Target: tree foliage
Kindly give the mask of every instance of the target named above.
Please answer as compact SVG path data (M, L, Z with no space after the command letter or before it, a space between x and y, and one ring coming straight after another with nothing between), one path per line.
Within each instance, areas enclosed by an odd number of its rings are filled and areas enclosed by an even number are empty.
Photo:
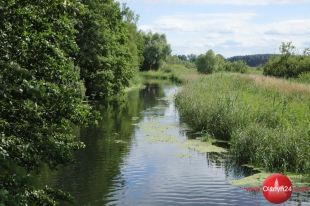
M309 73L310 71L310 57L307 53L307 48L304 52L303 55L300 55L296 54L295 50L295 46L290 42L288 43L282 43L282 44L279 49L281 53L281 55L271 58L268 62L264 67L264 74L267 75L290 78L288 77L297 77L305 73Z
M57 205L59 200L70 200L69 195L61 191L47 187L43 188L36 188L30 185L30 177L39 173L42 165L46 165L53 169L62 164L70 163L74 151L85 146L73 133L73 126L87 123L92 117L91 108L85 101L85 93L92 98L105 98L120 93L143 61L143 54L144 40L142 34L138 31L136 26L137 16L125 6L121 9L120 4L112 0L103 1L99 0L14 0L14 1L0 1L0 131L0 205Z
M166 37L164 34L153 33L149 32L150 33L146 33L143 35L144 39L144 47L143 54L144 60L141 69L145 71L146 70L158 70L163 62L171 52L171 50L170 46L167 42Z
M85 122L89 112L89 107L82 103L83 97L83 85L80 80L78 68L74 64L74 55L78 50L75 40L76 31L74 28L76 24L75 16L82 11L84 7L74 0L68 1L55 1L49 0L45 1L35 0L2 1L0 8L0 86L1 90L0 113L0 162L1 166L0 173L0 204L9 205L34 205L44 203L40 205L55 205L57 198L66 197L59 192L48 188L40 189L31 188L27 183L30 174L39 170L41 164L47 164L50 168L54 168L58 165L67 163L71 160L72 152L84 146L72 133L72 124L79 124Z
M257 54L253 55L237 56L236 56L228 58L227 60L231 62L239 61L239 60L243 61L249 66L253 67L257 67L263 65L264 65L268 62L270 58L277 56L278 55L272 54Z
M215 54L212 50L208 50L207 54L203 54L199 55L196 59L196 62L197 70L202 73L209 74L215 72L220 72L224 71L229 72L234 72L243 73L247 72L248 68L244 61L240 60L233 62L228 61L220 54Z
M208 50L206 54L199 55L196 60L196 63L197 69L199 72L209 74L217 70L217 62L218 62L216 54L211 50Z
M224 71L233 72L242 73L246 73L248 69L248 67L244 61L240 60L232 62L227 61L224 66Z
M132 21L135 19L130 19L128 10L121 11L119 3L115 2L112 0L103 1L99 0L85 0L81 1L86 5L87 10L79 19L77 42L80 49L78 56L78 63L81 69L81 76L85 83L87 91L86 94L94 99L105 99L120 92L129 83L129 79L133 76L134 68L140 62L138 49L133 43L135 28L133 28ZM126 21L124 21L124 15L128 15Z

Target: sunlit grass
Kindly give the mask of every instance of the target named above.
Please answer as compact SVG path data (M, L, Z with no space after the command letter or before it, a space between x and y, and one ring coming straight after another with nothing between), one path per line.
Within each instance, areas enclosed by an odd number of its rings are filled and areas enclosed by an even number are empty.
M310 173L310 95L308 85L299 84L284 80L254 75L226 74L223 73L206 76L189 84L184 86L183 90L178 94L176 100L182 119L186 122L194 129L208 133L216 138L231 141L231 152L240 163L250 163L264 168L270 171L287 171L305 173Z
M146 78L157 79L164 79L176 81L176 82L183 83L194 80L200 77L199 73L194 69L187 68L183 65L179 64L165 64L165 65L161 67L158 71L151 71L141 72L141 75Z

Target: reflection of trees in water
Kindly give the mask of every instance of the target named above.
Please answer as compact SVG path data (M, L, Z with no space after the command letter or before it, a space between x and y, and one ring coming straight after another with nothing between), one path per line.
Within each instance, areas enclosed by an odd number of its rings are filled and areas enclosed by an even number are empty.
M118 100L114 100L108 103L94 104L96 110L100 112L102 119L99 124L80 129L79 134L82 140L85 144L86 148L77 152L75 156L75 164L65 168L61 168L56 174L52 174L48 169L44 170L44 175L38 181L43 185L49 182L54 182L55 187L60 188L72 194L77 199L75 204L82 205L89 203L93 205L101 205L105 203L104 196L110 192L110 189L117 179L119 188L126 183L120 177L116 178L119 175L123 160L130 150L134 128L134 123L138 122L141 117L141 112L147 108L154 106L159 103L155 99L165 96L161 86L157 84L147 84L144 90L135 90L128 93L125 97Z
M157 105L158 103L156 100L161 97L164 97L164 91L161 85L160 85L156 83L149 83L145 85L145 89L141 90L140 93L140 98L143 99L144 105L144 109L146 109Z

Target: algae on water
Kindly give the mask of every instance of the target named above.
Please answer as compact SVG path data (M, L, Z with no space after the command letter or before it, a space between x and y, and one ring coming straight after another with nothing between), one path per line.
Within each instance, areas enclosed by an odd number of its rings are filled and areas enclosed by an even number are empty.
M213 139L204 139L204 141L198 140L200 139L194 140L190 140L186 139L186 140L179 138L173 135L168 134L168 131L175 128L175 125L173 125L165 124L159 121L152 121L148 122L144 122L139 124L139 128L146 134L146 140L150 143L172 143L177 144L183 147L184 148L194 150L201 153L223 153L227 152L224 148L213 145L214 141Z
M261 172L263 173L258 173L247 177L236 180L232 180L230 183L235 186L245 186L260 187L267 177L271 175L271 173L265 173Z
M183 147L194 150L201 153L212 153L210 152L219 153L224 153L228 151L223 148L213 145L212 142L203 142L199 140L187 140L182 143L182 145Z
M232 180L230 183L233 185L243 187L250 187L248 186L255 187L260 187L268 176L272 175L274 173L261 172L247 177L236 180ZM293 186L301 186L310 185L310 178L303 175L297 174L288 173L290 174L285 174L289 177L293 184Z
M177 143L178 141L178 139L174 136L151 136L146 138L149 143L156 143L160 142L171 143Z

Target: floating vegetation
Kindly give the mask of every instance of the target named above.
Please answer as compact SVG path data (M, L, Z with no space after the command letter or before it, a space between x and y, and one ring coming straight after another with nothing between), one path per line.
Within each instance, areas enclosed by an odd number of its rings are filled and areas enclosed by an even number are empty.
M149 122L145 122L138 124L139 128L144 132L146 136L146 140L150 143L173 143L178 144L182 147L188 149L194 150L200 153L223 153L227 152L227 150L221 147L214 145L213 145L217 140L210 138L206 136L205 138L201 139L189 140L185 140L174 135L169 135L169 130L177 127L177 125L165 124L164 122L156 121L151 121Z
M199 140L187 140L182 143L182 145L183 147L194 150L201 153L224 153L228 151L225 149L211 144L213 143L211 142L203 142Z
M168 143L177 143L178 141L178 139L174 136L151 136L146 138L148 142L153 143L157 143L161 142Z
M169 129L174 127L171 125L166 125L159 123L161 122L157 122L153 121L155 122L147 122L140 124L139 123L139 128L143 130L145 132L149 134L153 134L153 133L157 134L166 132Z
M272 173L262 172L247 177L236 180L232 180L230 183L233 185L243 187L247 186L247 187L251 186L254 187L258 187L262 185L265 180L268 176L272 175ZM290 174L285 174L288 176L295 186L310 185L310 177L305 176L305 175L296 174L288 173Z
M239 186L245 186L260 187L267 177L271 175L271 173L265 173L261 172L263 173L258 173L247 177L235 180L233 180L230 182L232 185Z
M160 98L158 98L158 100L167 101L171 101L175 99L175 94L173 93L171 94L170 94L164 97Z

